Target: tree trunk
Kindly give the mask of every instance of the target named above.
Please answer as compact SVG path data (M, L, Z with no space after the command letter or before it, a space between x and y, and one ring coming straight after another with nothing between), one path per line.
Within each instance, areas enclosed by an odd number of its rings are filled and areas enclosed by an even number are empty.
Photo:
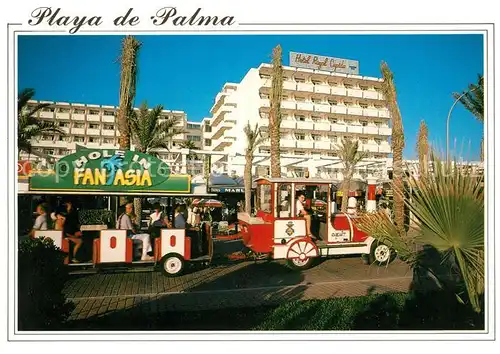
M483 162L484 162L484 136L481 141L480 154L480 161Z
M280 44L273 49L273 61L272 78L270 100L269 128L270 144L270 153L271 175L272 178L277 178L281 177L280 152L280 135L281 113L281 106L283 87L282 50Z
M349 174L349 172L344 175L344 178L341 187L342 195L341 212L347 212L348 201L349 195L349 188L352 177L350 172Z
M252 189L251 191L252 185L252 167L253 157L252 155L247 153L246 158L246 160L244 172L244 177L245 199L245 212L251 215L251 195Z
M140 234L140 231L142 223L142 198L134 198L133 202L134 204L134 212L136 216L136 218L135 222L138 226L138 230L137 230Z

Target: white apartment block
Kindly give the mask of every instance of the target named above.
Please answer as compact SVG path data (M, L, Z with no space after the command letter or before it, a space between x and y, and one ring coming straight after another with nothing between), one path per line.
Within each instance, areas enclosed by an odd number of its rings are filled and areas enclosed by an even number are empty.
M119 134L117 122L115 118L118 107L75 103L40 101L33 100L28 102L29 109L40 103L47 103L51 105L37 112L39 119L56 122L60 129L64 131L66 135L52 134L45 134L32 142L33 150L53 157L57 159L74 152L77 144L88 148L115 149L119 147ZM161 115L165 118L174 116L178 118L178 127L185 133L176 135L172 140L171 151L164 150L159 152L159 157L173 165L181 165L182 155L173 151L179 150L181 144L189 140L193 141L198 149L202 148L201 142L202 138L201 123L188 121L185 112L179 111L163 110ZM189 160L187 173L194 174L201 174L202 164ZM30 155L30 160L36 160L36 156ZM28 158L27 154L22 154L21 158Z
M367 158L359 164L354 178L363 179L373 176L383 179L387 179L387 169L392 167L391 148L389 141L392 131L390 124L390 115L380 89L383 79L356 75L284 66L283 99L281 105L282 117L281 128L281 164L283 176L303 176L307 169L311 177L342 180L342 165L335 151L343 138L351 138L359 140L360 149L368 152ZM249 121L253 128L257 123L264 135L267 131L269 123L271 76L272 65L262 64L257 68L250 69L240 83L226 83L216 97L211 112L212 116L203 120L203 129L204 149L228 154L212 157L213 169L218 172L241 175L243 171L246 140L243 128ZM255 165L269 170L270 143L269 139L256 150Z

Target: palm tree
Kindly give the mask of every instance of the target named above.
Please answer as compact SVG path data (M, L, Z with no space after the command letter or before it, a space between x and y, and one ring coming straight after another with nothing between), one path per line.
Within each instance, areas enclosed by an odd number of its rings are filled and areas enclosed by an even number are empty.
M342 196L341 211L346 213L348 198L349 188L352 178L354 174L355 168L358 163L367 156L367 153L363 151L359 151L359 144L358 140L343 139L340 145L337 149L336 152L340 159L342 163L343 167L343 180L341 186Z
M251 215L251 199L252 177L252 168L253 160L255 149L267 139L267 138L260 134L258 124L256 124L253 130L251 126L249 121L244 128L244 132L246 137L247 142L245 154L245 160L246 160L244 172L245 201L245 212Z
M403 156L403 150L405 145L404 134L402 119L397 100L396 90L393 78L393 74L388 66L386 62L381 62L381 71L383 79L382 90L385 97L386 103L391 115L392 121L392 133L391 142L393 154L393 189L402 189L403 179L403 170L402 166ZM393 203L395 224L401 235L405 232L404 217L404 199L402 195L394 194Z
M385 214L381 213L364 216L356 221L358 228L396 250L400 258L409 264L417 277L423 269L436 280L439 286L457 291L461 303L466 297L476 312L481 312L481 296L484 292L484 196L481 178L476 177L439 160L435 155L431 154L430 159L434 170L423 180L410 176L402 189L396 189L394 193L403 195L413 189L412 199L405 199L405 203L414 216L415 226L408 234L402 236ZM429 246L438 252L439 258L430 262L422 257L421 245ZM457 279L450 278L452 269L456 271ZM466 296L459 294L464 286ZM445 272L438 272L442 268Z
M282 49L280 45L278 45L273 49L272 72L271 76L272 78L270 98L269 130L270 138L270 153L271 173L271 177L276 178L281 177L280 152L280 135L281 113L281 104L283 92L283 78L282 55Z
M141 104L138 112L131 111L128 118L132 140L137 151L155 156L159 155L157 149L165 149L169 150L172 139L175 135L184 133L182 129L177 128L177 124L179 120L175 115L165 119L162 116L163 105L159 105L149 110L146 102Z
M38 104L31 108L28 107L28 102L35 96L35 90L31 88L26 88L21 91L18 96L18 105L17 109L18 119L18 152L23 151L44 158L49 158L48 156L34 151L32 149L32 140L36 139L43 134L51 132L61 135L65 135L65 132L59 128L55 122L41 120L37 117L37 113L44 108L51 105L47 103Z
M423 119L420 124L417 141L417 150L419 162L419 175L423 177L427 175L428 165L429 150L428 137L428 129L426 124Z
M484 78L482 75L478 75L478 84L470 84L466 93L453 93L453 97L456 99L460 98L459 100L465 108L475 116L480 122L484 122ZM484 161L484 137L481 142L481 148L480 155L481 161Z
M180 144L180 148L185 149L194 150L198 149L197 148L195 144L192 140L189 140L185 141ZM195 152L190 151L187 157L190 160L197 160L198 158L198 157Z
M120 59L121 65L120 79L119 108L117 114L118 127L120 134L119 143L120 149L129 150L130 148L130 128L128 118L132 110L136 92L137 75L138 69L137 62L138 54L141 44L134 36L126 36L122 43L122 50Z

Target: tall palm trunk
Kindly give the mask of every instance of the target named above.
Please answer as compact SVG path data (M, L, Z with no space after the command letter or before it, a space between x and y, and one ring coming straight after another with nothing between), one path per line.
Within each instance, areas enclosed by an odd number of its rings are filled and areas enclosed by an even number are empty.
M117 121L120 134L119 141L120 150L130 150L130 129L128 116L132 110L136 92L137 72L137 62L138 54L141 44L135 37L130 36L126 36L122 43L121 64L120 80L119 107L117 114ZM134 209L138 219L136 222L140 225L142 211L141 198L134 198ZM120 204L124 204L126 201L124 197L120 197Z
M419 163L419 174L422 179L427 175L428 165L429 150L428 139L428 130L427 126L423 120L422 120L420 124L418 135L417 144L417 148Z
M392 134L391 141L393 153L393 190L403 190L403 170L402 165L403 155L403 151L405 144L403 127L401 114L397 103L396 90L393 79L393 74L386 63L382 61L381 68L382 75L384 80L382 84L383 91L386 101L387 106L390 112L392 120ZM394 193L393 202L394 220L398 231L402 236L405 232L404 218L404 196L400 193Z
M280 152L280 135L281 113L281 105L283 90L283 78L282 55L282 49L280 44L273 49L272 70L272 84L270 98L269 130L270 140L270 149L271 177L277 178L281 177Z
M245 212L249 214L250 216L251 212L251 202L252 180L252 170L253 154L249 152L247 152L245 156L246 161L244 171L244 177L245 199Z
M347 210L349 194L349 188L352 177L352 173L348 172L344 174L344 176L343 181L341 187L342 194L341 211L345 213Z

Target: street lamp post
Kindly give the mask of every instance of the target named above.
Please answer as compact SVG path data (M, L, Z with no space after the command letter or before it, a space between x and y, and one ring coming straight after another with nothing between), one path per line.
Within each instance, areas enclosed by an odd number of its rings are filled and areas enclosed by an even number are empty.
M461 100L460 99L468 93L475 91L478 87L474 87L474 88L465 92L456 99L450 109L448 114L446 126L446 159L448 165L449 163L449 123L451 116L452 111L457 103Z

